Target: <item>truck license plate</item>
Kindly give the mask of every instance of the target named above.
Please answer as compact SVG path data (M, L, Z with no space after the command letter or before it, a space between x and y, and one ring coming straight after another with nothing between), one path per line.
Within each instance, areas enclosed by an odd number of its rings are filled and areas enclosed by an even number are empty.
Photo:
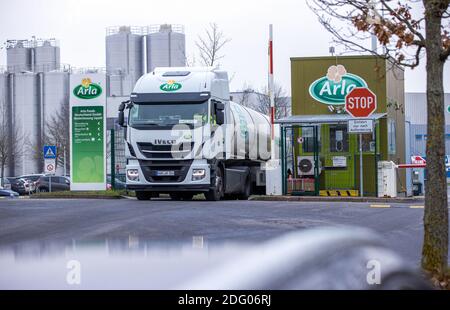
M167 170L163 170L165 171L156 171L157 176L174 176L175 172L173 171Z

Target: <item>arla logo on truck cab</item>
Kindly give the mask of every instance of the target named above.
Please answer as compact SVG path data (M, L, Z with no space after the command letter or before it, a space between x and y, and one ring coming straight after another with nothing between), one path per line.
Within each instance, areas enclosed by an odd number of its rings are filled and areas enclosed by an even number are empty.
M90 78L83 78L81 84L75 87L73 91L74 96L81 99L92 99L96 98L101 95L102 91L102 89L100 85L93 83L92 83Z
M348 73L343 65L334 66L334 65L328 68L327 75L315 81L310 85L309 92L311 97L320 102L329 105L341 105L345 104L345 98L347 94L351 92L354 88L361 87L365 88L368 87L366 82L360 77L356 75Z
M177 83L173 80L169 80L168 82L161 85L160 88L163 91L169 92L176 91L182 88L182 85L179 83Z

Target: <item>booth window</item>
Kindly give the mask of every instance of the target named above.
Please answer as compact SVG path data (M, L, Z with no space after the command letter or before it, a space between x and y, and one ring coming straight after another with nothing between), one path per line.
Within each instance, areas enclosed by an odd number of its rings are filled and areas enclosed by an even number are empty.
M362 151L365 152L371 152L371 153L375 152L375 142L373 139L373 135L371 134L363 134L362 137ZM357 137L358 145L358 152L359 150L359 137Z
M302 130L302 136L303 140L302 147L304 153L310 153L314 152L314 128L312 127L303 127ZM318 149L320 149L320 127L318 127L318 145Z
M333 125L335 126L330 126L330 152L348 152L349 145L348 144L348 135L347 126L345 125Z

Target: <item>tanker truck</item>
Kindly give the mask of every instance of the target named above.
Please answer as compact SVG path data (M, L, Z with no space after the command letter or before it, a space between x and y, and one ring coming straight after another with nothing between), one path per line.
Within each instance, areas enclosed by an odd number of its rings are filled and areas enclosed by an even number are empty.
M238 104L230 100L228 72L209 67L172 67L155 69L138 80L128 101L122 103L119 108L118 122L125 130L126 180L127 190L134 190L138 200L147 200L162 193L169 194L173 200L188 200L197 194L203 193L207 200L216 201L222 199L246 199L253 193L265 193L265 164L270 158L271 125L268 116Z

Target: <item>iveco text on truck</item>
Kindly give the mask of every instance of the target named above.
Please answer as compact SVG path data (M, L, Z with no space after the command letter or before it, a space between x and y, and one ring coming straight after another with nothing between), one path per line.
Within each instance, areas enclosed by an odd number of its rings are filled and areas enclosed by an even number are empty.
M119 123L125 128L126 152L127 163L126 170L126 185L129 190L135 190L138 200L146 200L163 193L168 193L173 200L190 200L195 194L204 193L206 199L215 201L223 198L234 199L246 199L254 192L265 193L265 164L270 158L271 125L268 117L251 109L230 101L229 82L227 72L209 67L203 68L185 68L157 68L152 72L143 76L138 80L130 97L130 101L122 103L119 109Z

